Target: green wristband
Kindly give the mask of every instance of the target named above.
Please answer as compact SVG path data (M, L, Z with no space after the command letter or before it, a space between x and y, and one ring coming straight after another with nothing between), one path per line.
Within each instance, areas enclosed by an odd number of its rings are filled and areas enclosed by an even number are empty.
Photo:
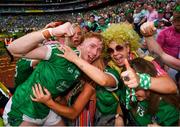
M137 73L140 79L139 85L141 89L142 88L146 90L150 88L151 84L151 79L150 75L145 73L141 74Z

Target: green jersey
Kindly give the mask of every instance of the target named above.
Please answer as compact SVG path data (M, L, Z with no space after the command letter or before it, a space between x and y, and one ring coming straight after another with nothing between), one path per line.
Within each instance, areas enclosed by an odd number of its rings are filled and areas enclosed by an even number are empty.
M33 71L33 67L31 66L32 62L32 60L30 59L22 58L18 60L16 64L15 77L14 76L15 80L15 87L16 87L21 84L31 75Z
M130 121L134 124L138 126L146 126L151 123L154 122L160 125L165 126L171 126L178 122L179 116L179 109L178 109L172 105L168 103L163 100L160 100L160 102L156 113L153 115L147 112L148 106L149 106L148 101L144 100L144 101L137 102L133 102L136 103L136 106L134 104L133 109L128 110L129 112L129 117ZM121 92L121 103L124 104L125 104L125 90L124 88Z
M137 125L144 126L145 126L152 123L153 122L154 122L162 126L171 126L177 124L177 123L179 119L179 110L172 105L165 102L166 101L160 100L160 104L159 104L157 112L156 111L155 115L150 115L152 114L147 113L148 106L148 102L146 101L139 102L137 105L137 107L135 113L131 116L133 116L135 120Z
M120 92L119 87L120 89L121 85L119 82L120 78L118 73L117 71L112 69L109 67L108 66L105 70L106 73L111 75L115 78L116 82L116 87L114 88L105 87L97 86L96 90L97 104L96 102L97 106L97 107L100 112L105 115L112 114L116 114L117 107L118 105L118 101L112 93L113 91L118 97L120 96Z
M98 26L95 31L96 32L100 30L100 31L104 32L108 27L108 25L105 25L101 26L103 25L98 25Z
M32 118L39 119L45 118L49 112L49 108L43 104L41 103L33 102L30 97L30 95L33 95L32 90L32 86L36 84L36 83L40 83L41 85L49 90L52 96L52 98L54 98L58 96L62 93L66 91L68 88L72 86L75 81L79 80L79 77L81 73L77 66L74 64L63 58L56 55L57 54L62 54L62 52L57 49L55 45L48 45L48 53L49 59L47 60L43 60L38 64L36 68L27 80L17 87L17 88L12 98L12 100L11 111L7 114L11 117L20 118L18 117L22 118L22 114L24 114ZM74 51L78 54L80 53L76 50Z

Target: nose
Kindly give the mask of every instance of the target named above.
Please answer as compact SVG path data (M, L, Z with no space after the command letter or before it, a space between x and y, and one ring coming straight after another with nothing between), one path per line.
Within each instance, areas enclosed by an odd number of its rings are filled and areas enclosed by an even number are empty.
M95 56L97 53L97 48L93 48L95 49L92 49L92 54Z
M78 37L78 34L76 32L73 37L76 38Z
M118 51L114 50L113 55L117 55L118 53Z

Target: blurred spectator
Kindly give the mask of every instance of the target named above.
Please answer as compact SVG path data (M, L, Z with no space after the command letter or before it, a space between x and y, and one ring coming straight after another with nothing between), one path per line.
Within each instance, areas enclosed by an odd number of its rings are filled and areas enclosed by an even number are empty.
M95 31L98 32L104 32L108 27L108 26L105 22L105 21L104 17L100 17L98 21L98 25Z
M158 14L153 4L149 4L148 7L149 15L147 17L147 21L153 21L157 19L158 18Z
M95 20L95 16L93 15L91 15L89 20L88 23L88 28L89 26L90 30L95 31L96 30L98 26L96 21Z

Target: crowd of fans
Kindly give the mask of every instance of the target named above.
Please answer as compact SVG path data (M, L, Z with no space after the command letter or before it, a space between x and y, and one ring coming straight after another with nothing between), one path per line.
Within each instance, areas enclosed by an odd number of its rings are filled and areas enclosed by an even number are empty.
M6 46L11 56L23 57L17 63L15 78L15 92L7 104L3 116L5 125L23 126L32 125L57 125L90 126L95 125L99 126L104 125L117 126L130 125L132 126L137 125L152 126L165 125L167 126L180 125L179 93L180 85L180 40L180 0L135 0L121 3L117 5L90 11L78 13L34 15L8 16L3 24L8 27L0 29L3 31L11 31L18 30L19 28L23 29L25 33L33 32L17 39ZM65 104L64 100L68 101Z
M52 15L51 13L49 14L44 13L40 15L38 14L34 14L14 15L2 15L0 16L1 26L1 31L6 31L6 32L10 31L14 31L18 29L22 30L31 29L39 29L43 28L46 24L52 21L65 20L67 20L73 22L75 21L76 17L80 17L85 21L83 22L87 22L91 19L89 19L90 15L94 15L95 17L95 21L98 21L99 17L104 17L105 22L116 23L127 20L124 17L128 18L128 20L132 20L130 16L134 15L136 27L140 21L147 11L147 7L146 3L153 3L153 5L159 15L164 15L164 16L163 20L165 21L165 19L169 20L172 15L172 10L174 6L174 0L170 0L159 2L155 0L155 1L150 0L145 2L144 1L140 2L139 1L135 2L130 2L130 1L122 3L117 4L119 5L110 6L94 11L83 12L79 14L77 13L79 12L67 13L57 13ZM57 8L53 9L56 10L56 9Z

